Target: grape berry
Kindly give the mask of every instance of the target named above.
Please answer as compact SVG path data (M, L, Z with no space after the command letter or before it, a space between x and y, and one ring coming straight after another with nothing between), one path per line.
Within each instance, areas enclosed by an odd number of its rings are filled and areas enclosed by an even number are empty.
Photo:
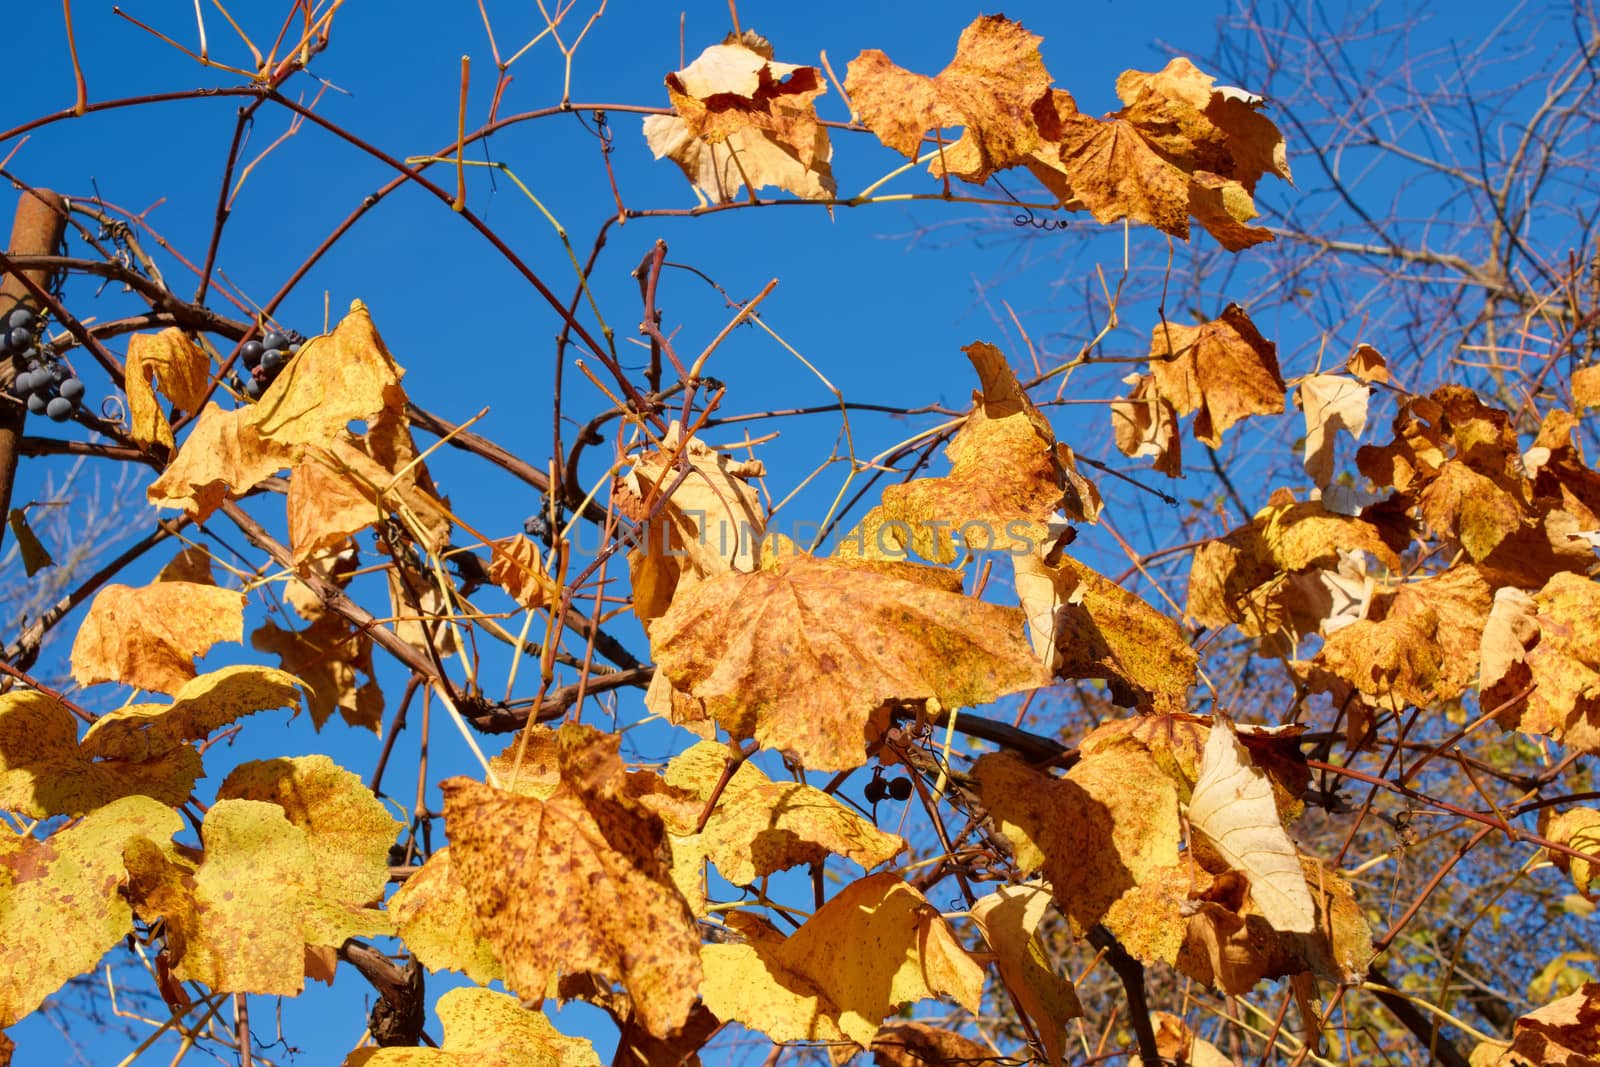
M864 787L864 797L870 804L875 805L888 798L898 801L908 800L913 792L913 784L909 778L898 778L887 780L874 776Z
M18 372L10 388L11 395L25 403L32 414L44 414L55 422L69 421L82 404L84 385L67 366L58 360L47 345L39 345L39 335L44 323L27 307L15 307L0 322L0 359L11 358Z
M252 399L258 399L265 391L292 356L298 352L304 337L296 331L274 328L269 330L259 339L253 339L245 343L240 350L240 359L246 371L241 377L243 392Z

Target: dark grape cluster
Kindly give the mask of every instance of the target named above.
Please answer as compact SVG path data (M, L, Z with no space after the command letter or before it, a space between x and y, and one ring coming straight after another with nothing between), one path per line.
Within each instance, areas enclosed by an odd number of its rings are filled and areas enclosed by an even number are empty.
M270 329L259 339L253 339L245 343L239 354L247 373L242 377L244 393L252 399L258 399L293 355L299 351L304 336L293 330Z
M31 413L45 415L57 422L68 421L80 407L84 394L84 385L65 364L58 361L48 347L38 344L43 323L29 308L15 307L0 323L0 358L11 358L18 372L11 387L11 394L26 404Z
M864 795L868 802L875 805L887 798L891 798L897 801L904 801L909 799L913 792L913 784L909 778L898 778L887 780L875 776L864 786Z

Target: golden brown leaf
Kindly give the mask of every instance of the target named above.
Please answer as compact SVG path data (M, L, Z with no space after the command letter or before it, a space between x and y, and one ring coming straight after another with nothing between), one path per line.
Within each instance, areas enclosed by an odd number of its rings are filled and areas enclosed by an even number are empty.
M788 750L812 769L847 769L865 762L868 718L884 701L937 699L944 707L976 705L1043 684L1045 676L1023 637L1021 611L966 597L947 588L949 573L911 565L793 556L753 574L730 574L703 582L677 597L668 613L653 624L651 634L656 663L676 687L701 700L718 723L737 739L754 737L765 747Z
M1160 712L1180 710L1186 706L1188 688L1194 683L1197 657L1180 626L1140 598L1070 557L1063 556L1052 566L1038 552L1012 555L1019 598L1028 616L1032 646L1060 678L1105 678L1115 704Z
M41 570L54 566L54 561L29 524L25 510L21 508L11 508L8 514L7 523L12 531L24 568L25 576L30 578Z
M914 160L929 134L942 138L944 128L965 127L960 147L946 152L946 166L965 180L981 182L994 172L1023 162L1041 141L1033 116L1034 105L1050 91L1051 80L1038 50L1041 39L1002 15L977 17L961 34L953 61L933 77L913 73L893 64L882 51L867 49L849 64L844 88L861 120L885 145ZM960 162L952 166L949 156L956 155Z
M589 1040L562 1035L543 1012L524 1008L515 998L486 989L458 987L440 996L435 1009L444 1031L438 1048L391 1048L355 1050L344 1062L345 1067L600 1067L600 1061Z
M1587 982L1577 991L1518 1018L1514 1025L1512 1046L1496 1061L1496 1067L1600 1067L1600 1043L1595 1039L1600 1030L1600 983Z
M138 588L121 585L106 585L96 596L75 638L71 656L73 677L81 686L111 681L158 692L174 693L197 675L194 660L220 641L242 641L244 595L237 591L188 582L160 581Z
M216 585L210 554L203 546L191 545L178 552L158 573L156 580L166 582L175 581L206 585Z
M952 464L950 474L937 478L921 478L885 488L878 518L883 526L898 524L911 532L907 543L923 558L940 564L956 560L958 540L968 552L995 551L1022 552L1050 537L1051 516L1059 510L1075 521L1094 521L1099 511L1099 494L1076 473L1070 451L1059 452L1051 425L1027 396L1003 354L992 345L978 341L963 348L979 374L983 392L974 395L975 409L944 451Z
M1593 855L1600 855L1600 810L1579 807L1570 809L1552 817L1547 815L1550 809L1541 809L1540 835L1551 841ZM1588 893L1599 860L1593 861L1575 858L1563 852L1547 851L1547 857L1553 865L1570 876L1575 887L1582 893Z
M1133 374L1123 379L1131 388L1127 398L1113 402L1110 406L1114 437L1118 448L1123 454L1137 458L1149 457L1153 459L1152 467L1172 478L1182 477L1181 456L1181 440L1177 433L1176 414L1171 404L1156 391L1153 374Z
M269 621L252 633L252 648L278 655L283 670L299 678L309 690L308 704L314 726L319 731L336 710L348 725L378 730L383 710L383 694L372 673L371 638L351 627L343 618L329 611L303 630L284 630ZM366 675L365 681L357 682L358 673Z
M144 760L159 758L188 741L203 739L214 731L256 711L286 708L298 711L302 687L299 680L285 672L255 665L235 665L202 675L182 685L171 704L140 704L124 706L103 716L92 725L81 742L86 755L99 759Z
M980 1064L997 1059L991 1049L953 1031L913 1021L884 1026L879 1030L870 1047L875 1067L928 1067L935 1064Z
M502 588L514 600L525 608L534 609L541 607L550 600L555 586L546 575L539 550L526 536L518 535L512 538L491 543L491 555L487 568L490 579Z
M183 828L182 818L165 803L145 796L130 796L110 803L45 839L16 833L0 825L0 929L5 930L5 949L0 954L0 1027L9 1027L30 1014L67 980L94 967L102 955L132 930L132 911L118 888L125 875L123 851L130 840L149 838L166 841Z
M1573 373L1571 383L1574 410L1582 414L1586 409L1600 407L1600 363L1579 369Z
M700 949L706 977L700 993L717 1017L766 1033L773 1041L847 1039L869 1047L883 1018L904 1005L932 997L948 997L975 1012L982 992L983 973L933 906L894 871L865 877L842 888L786 939L761 920L739 912L729 916L729 925L745 936L743 944L707 944Z
M1042 868L1062 909L1080 933L1099 921L1116 899L1161 868L1176 865L1181 834L1176 789L1145 751L1124 746L1080 761L1064 778L1045 774L1006 754L984 755L973 769L984 804L1014 848L1018 867L1025 873Z
M1084 114L1073 114L1062 119L1059 136L1059 156L1069 188L1100 224L1127 218L1149 225L1165 233L1187 240L1189 236L1189 180L1185 174L1158 154L1135 125L1115 115L1100 120Z
M541 998L554 976L588 970L622 983L631 995L643 1022L652 1034L663 1035L686 1020L699 983L698 938L691 913L672 883L664 829L660 818L626 795L626 776L616 752L619 738L568 726L559 733L563 787L544 801L457 777L442 782L452 867L474 905L478 931L494 948L503 965L507 986L528 998Z
M151 383L179 410L194 411L204 396L209 377L209 358L181 329L172 327L155 334L135 334L130 338L125 370L125 383L130 424L129 433L144 448L159 443L170 449L176 441Z
M182 803L202 773L201 759L191 746L179 746L150 760L93 759L80 748L76 733L76 721L69 710L48 694L19 688L0 695L0 808L37 818L59 815L77 815L92 811L123 797L140 793L174 806Z
M1170 1062L1183 1064L1189 1067L1231 1067L1235 1062L1209 1042L1198 1037L1178 1016L1162 1011L1154 1011L1149 1014L1155 1030L1158 1050L1164 1063ZM1131 1056L1127 1067L1146 1067L1141 1057Z
M1194 437L1214 448L1220 447L1222 433L1240 420L1254 414L1278 414L1284 410L1285 384L1279 371L1275 345L1261 336L1241 306L1229 304L1218 319L1193 327L1162 322L1152 332L1150 349L1151 365L1157 395L1170 402L1179 416L1197 412L1193 427Z
M1391 380L1387 363L1383 356L1369 344L1362 343L1355 346L1346 363L1346 370L1360 380L1367 382L1387 383Z
M1600 751L1600 629L1594 622L1600 615L1600 584L1584 576L1558 572L1535 597L1537 637L1524 656L1533 690L1522 707L1521 731L1537 735L1546 735L1584 751Z

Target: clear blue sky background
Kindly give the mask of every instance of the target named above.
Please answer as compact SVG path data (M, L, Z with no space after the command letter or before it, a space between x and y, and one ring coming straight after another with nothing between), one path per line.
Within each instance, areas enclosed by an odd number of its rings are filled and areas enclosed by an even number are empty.
M763 308L766 321L856 401L963 406L974 382L959 347L977 338L999 342L1021 366L1026 354L1000 302L1008 302L1047 356L1081 345L1083 292L1096 262L1115 274L1122 244L1085 226L1057 234L1012 230L1008 216L961 205L919 204L840 210L781 208L694 219L643 219L612 230L594 285L618 337L634 336L640 305L630 271L657 238L741 300L776 276L781 284ZM403 189L371 214L301 283L277 317L309 334L321 331L325 299L336 319L354 298L365 300L421 405L458 422L490 406L476 429L540 466L550 452L549 398L556 316L478 234L420 189ZM495 79L485 32L474 3L349 0L338 15L332 47L312 68L333 85L316 110L397 157L436 151L454 137L460 55L474 59L468 127L484 121ZM57 123L0 146L25 181L138 211L187 257L203 257L238 101L213 99L139 108ZM229 283L261 303L354 206L393 175L382 165L309 125L255 168L237 201L218 259ZM1091 113L1115 107L1114 78L1126 68L1157 70L1173 52L1202 56L1214 47L1224 3L1118 2L1034 3L1005 9L1040 36L1050 72ZM779 61L813 63L824 48L839 74L862 48L879 47L905 68L933 74L949 60L961 29L986 9L969 2L746 3L740 21L772 39ZM572 100L584 104L665 104L662 75L678 66L681 11L688 59L729 30L728 5L707 0L687 6L614 0L573 63ZM512 169L565 225L581 257L613 204L594 139L568 116L497 133L486 152ZM79 54L93 101L235 81L199 67L98 3L77 3ZM5 66L0 130L72 104L72 84L58 5L28 0L7 11L4 37L31 57ZM829 395L805 369L756 330L739 330L707 368L729 384L725 414L828 401ZM573 274L551 229L509 181L470 171L469 202L559 294L569 293ZM359 1038L367 986L346 974L332 995L320 988L283 1008L286 1032L306 1050L296 1063L332 1063ZM440 454L432 470L458 509L491 536L515 532L537 501L521 484L482 465ZM248 724L234 748L208 758L211 788L237 759L325 750L365 774L378 742L335 725L320 737L270 714ZM675 166L650 159L636 116L612 114L617 177L629 207L691 207L695 198ZM837 419L783 422L783 439L763 448L775 496L785 494L833 444ZM691 353L715 334L729 314L709 288L684 273L670 275L661 304ZM560 100L562 63L548 40L519 60L501 114L548 106ZM842 195L861 189L900 161L867 135L835 135L835 167ZM1129 468L1111 448L1104 407L1056 408L1057 432L1087 454ZM1466 4L1426 21L1417 42L1475 41L1506 12L1500 5ZM488 0L502 54L513 52L542 25L532 2ZM128 12L193 47L198 37L189 4L131 0ZM21 1064L66 1062L68 1042L39 1018L15 1027ZM69 1036L90 1063L115 1062L130 1044L80 1021ZM858 450L875 453L922 425L867 417L855 423ZM231 8L258 42L269 41L286 4L246 0ZM1163 509L1135 493L1125 527L1147 544L1163 543ZM110 318L134 305L113 291L91 305L95 286L78 281L67 292L76 313ZM433 776L472 769L456 738L436 719ZM289 115L264 107L242 155L248 161L287 129ZM222 19L207 7L212 55L246 65L249 59ZM795 517L818 518L839 483L832 471L795 503ZM579 375L568 372L568 409L587 418L600 401ZM1135 230L1134 255L1160 268L1166 242ZM557 1017L563 1029L607 1038L580 1007ZM47 462L25 463L18 502L41 486ZM1293 322L1261 323L1268 336L1304 342L1311 334ZM1088 558L1115 574L1122 556L1091 539ZM925 193L938 187L917 171L891 189ZM309 102L319 85L302 74L285 88ZM194 283L165 256L166 277L181 294ZM257 1033L270 1033L271 1004L257 997ZM836 92L819 102L827 118L847 118ZM140 581L171 554L165 550L129 576ZM109 383L89 375L92 401L109 394ZM1111 396L1115 377L1099 378L1090 396ZM396 767L406 768L416 751L401 739ZM130 515L130 533L147 529L153 515ZM86 702L117 702L120 694L86 694ZM1288 453L1260 457L1263 472ZM449 984L430 980L430 1001ZM1143 348L1123 338L1122 355Z

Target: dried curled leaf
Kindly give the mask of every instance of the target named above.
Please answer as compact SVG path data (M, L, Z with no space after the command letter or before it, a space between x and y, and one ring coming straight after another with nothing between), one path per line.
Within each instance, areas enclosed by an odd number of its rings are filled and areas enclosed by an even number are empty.
M111 681L172 695L197 676L194 660L220 641L242 641L244 594L210 585L175 581L159 581L139 588L116 584L103 587L96 596L75 637L71 657L73 677L81 686Z
M1124 383L1132 387L1127 397L1110 405L1114 437L1117 447L1123 454L1136 458L1152 458L1152 468L1172 478L1182 477L1181 456L1181 440L1177 431L1177 415L1171 403L1157 392L1153 374L1134 374L1124 378Z
M1241 306L1230 303L1217 319L1194 327L1163 322L1152 330L1150 349L1151 367L1157 395L1169 402L1179 416L1197 412L1193 427L1194 437L1213 448L1220 447L1222 433L1245 417L1258 414L1277 414L1283 412L1286 386L1279 370L1275 345L1262 336Z
M745 913L730 913L729 926L745 936L742 944L707 944L700 951L706 977L700 991L707 1005L722 1020L739 1022L778 1041L848 1039L863 1047L870 1046L882 1020L900 1007L929 997L948 997L976 1011L983 985L983 970L966 952L936 908L894 871L860 878L839 891L786 939L764 921Z
M1600 983L1587 982L1579 990L1518 1018L1514 1025L1512 1045L1495 1062L1495 1067L1596 1067L1600 1062L1600 1050L1596 1046L1595 1034L1600 1031Z
M1600 630L1593 621L1600 617L1600 583L1576 574L1558 573L1533 597L1537 610L1530 645L1525 646L1526 677L1534 686L1522 708L1518 728L1526 733L1548 736L1586 752L1600 751ZM1517 688L1503 680L1488 699L1511 696Z
M983 391L974 394L975 408L944 451L953 466L946 477L917 479L885 488L878 519L883 526L897 525L911 536L903 538L923 559L948 564L957 559L957 541L969 552L1000 551L1012 553L1030 550L1064 529L1057 512L1074 521L1094 522L1101 508L1098 492L1077 473L1070 451L1058 447L1051 424L1028 397L1002 352L993 345L978 341L962 349L978 372Z
M1333 478L1336 434L1341 428L1357 439L1365 429L1370 388L1356 380L1335 374L1317 374L1302 380L1298 388L1297 397L1304 411L1306 430L1304 449L1304 467L1318 488L1326 488Z
M815 112L815 100L827 90L818 68L774 62L771 44L748 30L706 50L683 70L666 75L666 86L676 115L647 117L644 122L645 138L656 159L672 158L698 190L717 203L731 202L743 187L777 186L807 199L826 199L837 190L830 167L831 143Z
M869 718L885 701L937 699L945 708L986 703L1001 695L1038 686L1046 677L1023 637L1021 612L967 597L950 588L950 573L912 565L790 556L752 574L730 574L707 581L678 596L651 632L657 664L677 688L703 701L712 717L735 738L756 738L763 746L789 751L813 769L846 769L865 762Z
M1189 824L1207 839L1231 868L1248 876L1252 902L1274 929L1284 932L1310 932L1314 927L1315 909L1294 847L1283 827L1266 774L1256 767L1233 733L1232 724L1220 716L1214 720L1188 810Z
M1000 977L1039 1036L1050 1064L1061 1064L1067 1036L1066 1023L1084 1014L1071 979L1058 975L1048 964L1035 933L1052 903L1049 892L1033 886L1006 886L974 903L970 911L995 957Z

